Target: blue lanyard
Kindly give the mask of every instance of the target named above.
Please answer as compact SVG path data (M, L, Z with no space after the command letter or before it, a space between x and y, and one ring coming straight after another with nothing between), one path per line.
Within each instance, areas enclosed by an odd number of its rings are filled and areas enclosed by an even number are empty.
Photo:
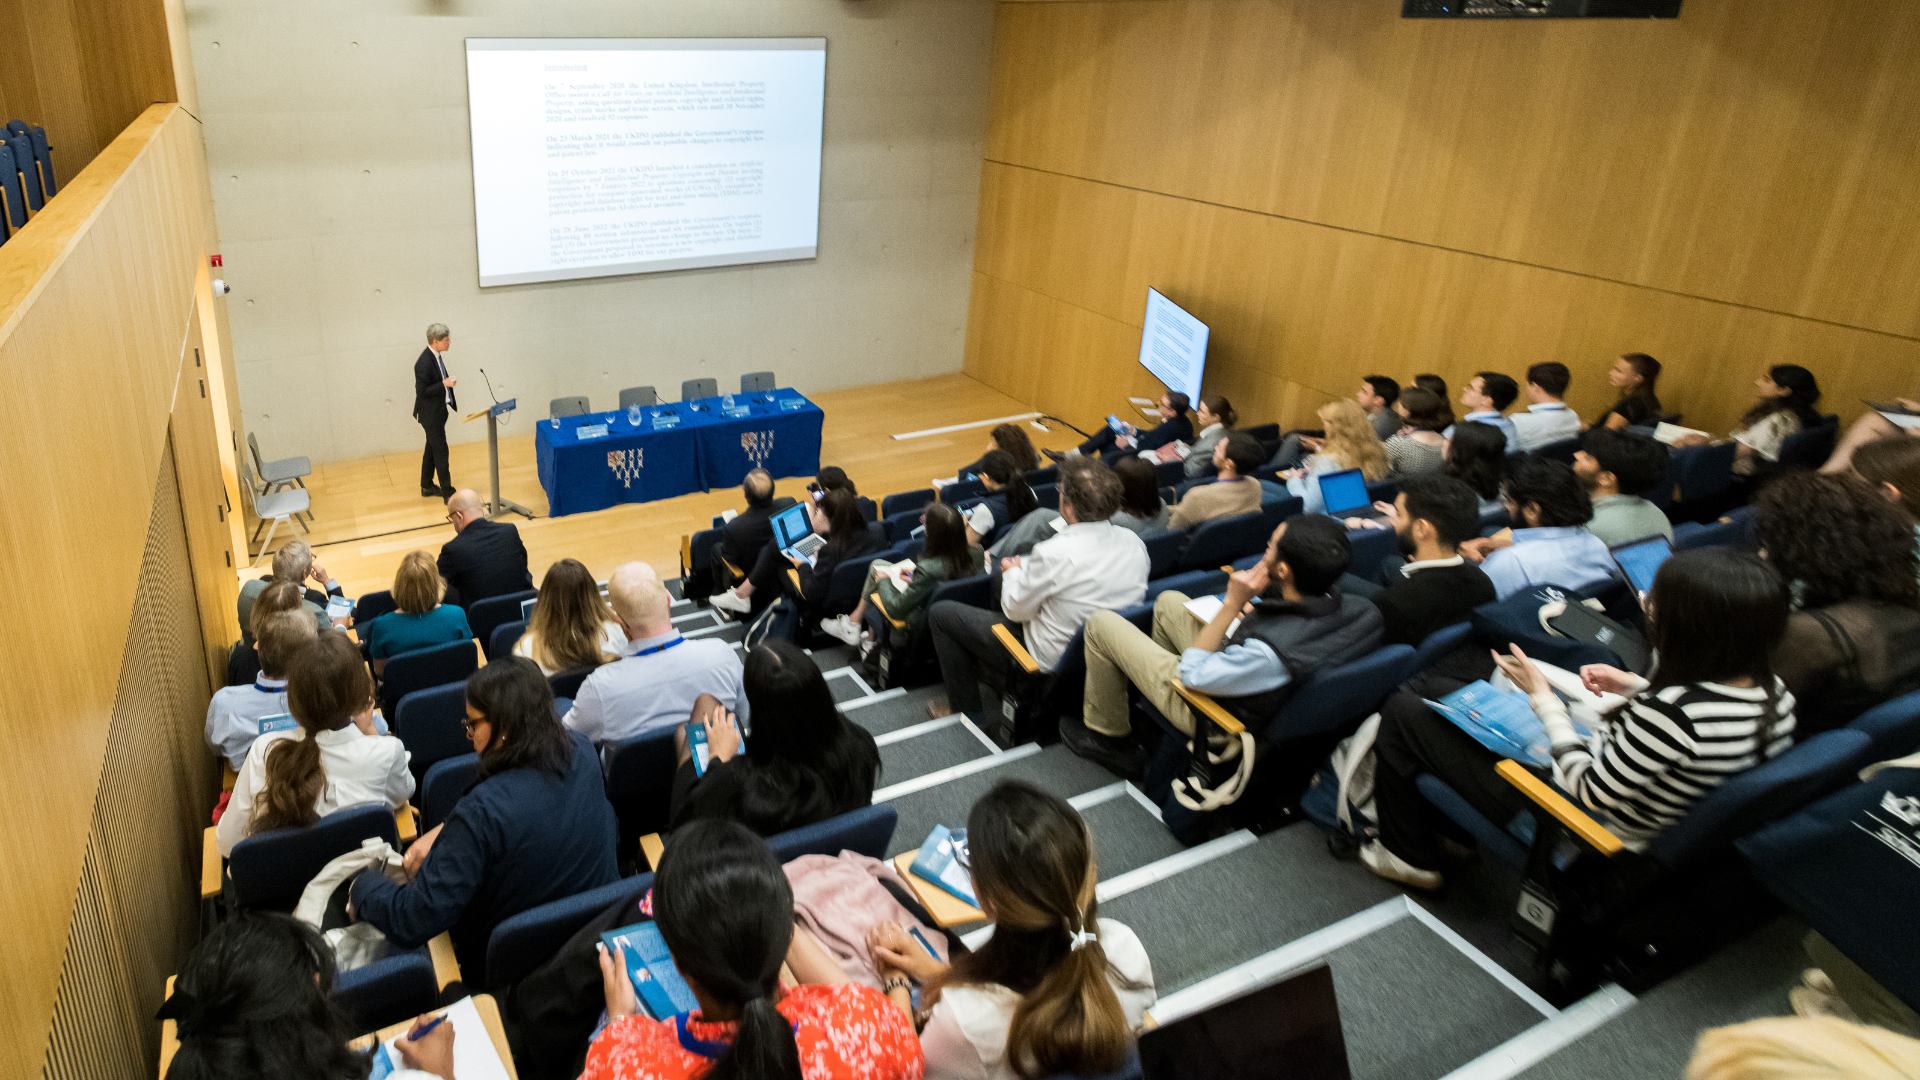
M633 657L643 657L669 649L685 642L685 636L679 636L670 641L642 649L632 654Z
M262 693L275 694L282 694L286 693L286 686L273 687L263 686L257 682L253 684L253 688Z
M712 1040L703 1040L693 1036L687 1029L689 1014L683 1013L673 1017L677 1037L682 1048L688 1052L711 1060L718 1059L731 1049L731 1043ZM798 1022L790 1022L790 1026L797 1035Z

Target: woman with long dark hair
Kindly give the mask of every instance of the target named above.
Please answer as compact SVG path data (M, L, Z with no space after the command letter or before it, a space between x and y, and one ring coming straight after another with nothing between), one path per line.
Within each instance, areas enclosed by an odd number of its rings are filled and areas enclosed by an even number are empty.
M1845 724L1867 708L1920 686L1920 561L1915 555L1913 526L1902 507L1860 478L1800 471L1778 477L1761 489L1754 503L1754 524L1763 556L1792 584L1796 609L1773 656L1776 670L1802 702L1802 732L1808 735Z
M450 932L466 982L484 987L487 940L497 923L533 907L616 881L616 820L606 795L598 756L585 736L567 731L555 715L551 686L536 664L522 657L504 657L483 667L466 681L466 733L479 758L479 780L461 797L447 820L414 841L405 854L409 883L398 886L378 872L358 874L351 888L352 910L402 948L417 948L441 932Z
M1111 522L1143 536L1165 531L1172 516L1172 506L1162 501L1157 467L1135 456L1121 459L1112 470L1121 481L1123 496L1121 509L1112 516Z
M963 1077L1008 1080L1066 1074L1093 1076L1118 1071L1131 1049L1132 1034L1155 999L1151 964L1135 933L1120 923L1097 917L1097 878L1091 832L1079 814L1062 799L1026 782L1004 780L976 803L968 816L967 848L973 882L983 910L995 923L994 936L977 951L957 958L950 967L929 956L896 924L882 923L869 934L870 951L900 1012L913 1016L902 973L921 981L924 1025L921 1037L929 1078Z
M829 490L825 497L810 508L814 531L826 537L826 542L815 554L813 564L792 555L783 557L795 568L799 581L798 598L810 605L819 603L825 599L833 572L842 562L877 550L880 545L873 537L855 494L847 489ZM785 587L792 591L783 574L782 580Z
M682 728L680 742L680 765L673 782L670 826L674 831L695 820L717 817L737 821L767 837L870 805L881 764L873 735L841 714L816 662L794 643L772 637L746 654L744 682L754 729L744 741L737 720L712 695L700 694L691 717L705 729L709 758L704 776L697 772Z
M348 1047L348 1041L358 1035L329 997L336 978L332 948L318 931L281 913L243 913L213 926L188 958L156 1019L175 1021L178 1045L166 1075L167 1080L253 1080L262 1076L295 1080L356 1080L368 1076L373 1059ZM452 1080L453 1026L444 1023L417 1041L402 1035L398 1045L405 1068Z
M1405 422L1402 431L1386 439L1384 447L1393 476L1405 478L1437 471L1443 467L1446 442L1440 433L1454 425L1453 415L1445 398L1417 385L1405 389L1391 407Z
M1637 352L1624 354L1617 358L1609 372L1609 381L1623 396L1601 417L1603 426L1617 430L1632 426L1654 426L1664 413L1656 393L1657 380L1662 370L1661 363L1649 355Z
M1034 471L1039 467L1039 455L1026 432L1018 425L1011 423L1002 423L992 428L986 452L998 450L1007 453L1012 459L1016 468L1023 473ZM984 456L980 459L956 471L956 479L966 479L970 475L978 475L983 471Z
M1727 438L1738 444L1732 471L1736 476L1751 477L1765 464L1777 462L1781 448L1787 437L1822 423L1822 417L1813 407L1822 395L1816 379L1808 369L1797 365L1774 365L1754 383L1758 399ZM1681 447L1697 446L1719 441L1695 434L1686 436L1673 445Z
M599 949L608 1022L588 1051L583 1080L680 1080L699 1076L716 1080L913 1080L922 1074L922 1055L912 1027L878 990L846 980L826 950L794 925L794 897L784 871L761 839L738 823L707 819L675 832L652 884L653 913L659 932L700 1008L665 1020L652 1020L639 1011L622 950ZM784 961L800 984L783 990L779 976Z
M1507 441L1505 433L1495 426L1474 421L1462 421L1456 425L1445 452L1444 474L1461 480L1471 487L1480 500L1479 509L1482 516L1502 508L1501 493L1504 464L1507 453Z
M1183 464L1183 474L1188 480L1214 474L1212 460L1214 447L1228 436L1237 425L1238 415L1225 395L1210 394L1202 396L1195 408L1195 421L1197 432Z
M898 587L890 575L895 564L884 560L873 560L857 604L851 614L821 620L820 630L850 645L861 647L874 638L863 630L874 596L889 619L906 622L903 632L909 639L917 635L925 620L925 608L935 589L942 584L985 572L985 553L977 543L970 543L965 523L959 511L939 502L926 505L922 516L925 538L923 550L911 567L905 589Z
M411 756L398 738L376 733L372 682L358 649L343 633L329 630L299 652L287 669L286 706L294 725L276 726L270 717L259 721L263 730L250 747L227 806L216 828L216 841L222 857L249 834L284 828L309 826L334 810L364 802L378 802L396 809L406 805L416 786L408 765Z
M549 676L562 671L601 665L623 655L629 644L590 571L578 560L567 558L554 562L543 578L532 619L512 650L513 655L531 659Z
M1039 507L1038 500L1024 474L1017 466L1012 456L1003 451L991 451L982 458L980 475L984 486L988 493L984 501L991 509L996 523L1001 525L1014 524Z
M1712 547L1679 552L1659 567L1647 602L1648 637L1658 662L1650 680L1606 665L1588 665L1579 672L1587 690L1626 698L1591 736L1582 740L1544 675L1518 647L1493 657L1515 687L1526 695L1550 738L1557 782L1577 803L1608 815L1613 833L1640 850L1726 779L1778 755L1790 746L1795 736L1795 699L1768 660L1784 634L1790 610L1788 585L1765 560L1730 548ZM1422 889L1442 884L1441 818L1414 785L1422 773L1433 773L1492 820L1506 821L1533 804L1494 773L1498 757L1431 709L1412 690L1401 690L1386 702L1376 743L1375 795L1381 837L1360 850L1363 863L1379 875Z

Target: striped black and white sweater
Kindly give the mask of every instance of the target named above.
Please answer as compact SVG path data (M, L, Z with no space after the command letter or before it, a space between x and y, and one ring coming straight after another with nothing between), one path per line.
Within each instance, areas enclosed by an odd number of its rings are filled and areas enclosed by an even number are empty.
M1772 716L1768 723L1766 693L1761 687L1739 688L1711 682L1668 687L1655 692L1637 691L1589 740L1581 741L1569 720L1564 703L1551 692L1530 698L1552 741L1555 782L1578 801L1612 819L1613 831L1638 851L1726 779L1775 756L1793 744L1795 700L1782 682L1775 678Z

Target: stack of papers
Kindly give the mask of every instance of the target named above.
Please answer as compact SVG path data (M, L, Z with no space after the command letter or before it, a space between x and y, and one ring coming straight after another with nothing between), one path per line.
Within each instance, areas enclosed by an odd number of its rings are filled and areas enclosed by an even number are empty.
M1711 433L1664 422L1660 422L1656 427L1653 436L1657 441L1670 445L1676 444L1686 436L1695 435L1709 439L1713 437Z
M1472 683L1437 701L1427 700L1427 704L1487 748L1500 756L1544 768L1552 763L1550 742L1543 726L1531 708L1527 696L1515 692L1498 690L1483 680ZM1574 727L1583 741L1589 737L1589 730L1576 718Z
M509 1074L471 997L467 997L444 1009L445 1022L454 1026L454 1074L461 1080L506 1080ZM372 1053L372 1067L369 1080L379 1080L404 1067L399 1050L395 1046L398 1036L380 1043Z
M1224 604L1224 594L1193 598L1183 606L1204 625L1211 622ZM1241 620L1236 617L1228 627L1226 633L1229 637L1238 629Z

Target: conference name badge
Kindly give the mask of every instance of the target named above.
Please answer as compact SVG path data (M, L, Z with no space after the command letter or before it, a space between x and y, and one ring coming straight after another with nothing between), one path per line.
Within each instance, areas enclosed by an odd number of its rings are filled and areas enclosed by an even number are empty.
M741 448L756 467L764 468L772 453L774 442L774 432L770 430L757 432L744 432L741 436Z
M636 478L644 467L642 447L633 449L615 450L607 452L607 465L616 478L622 481L623 487L630 489L632 480Z

